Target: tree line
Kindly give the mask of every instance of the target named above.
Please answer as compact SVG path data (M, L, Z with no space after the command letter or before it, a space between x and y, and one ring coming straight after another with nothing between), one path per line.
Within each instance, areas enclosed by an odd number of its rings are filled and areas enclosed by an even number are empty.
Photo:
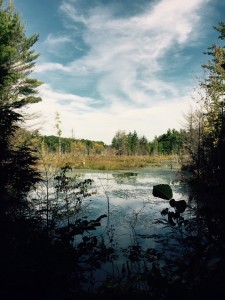
M139 136L136 131L127 133L122 130L118 130L115 134L110 145L108 145L101 141L96 141L85 139L80 139L70 138L54 135L50 135L48 136L39 134L38 130L31 132L21 128L17 131L17 135L16 139L19 144L27 143L28 141L35 146L38 151L42 150L55 153L57 152L66 153L74 155L126 155L130 156L161 155L178 155L187 154L187 134L186 130L168 129L166 133L154 137L153 141L148 141L145 136Z
M181 130L179 131L175 129L168 129L166 133L155 137L152 141L148 141L146 137L144 136L139 137L136 131L127 133L127 135L125 131L117 131L115 135L112 140L112 146L116 151L117 155L173 155L179 155L184 154L186 150L186 146L187 134L185 130Z
M61 144L61 151L64 153L71 153L75 154L77 153L81 153L85 155L96 154L102 154L106 148L107 146L104 142L98 141L94 141L86 139L80 139L68 138L62 137L60 142ZM57 136L52 135L50 136L41 136L41 140L42 146L49 150L49 151L54 152L58 151L59 144Z

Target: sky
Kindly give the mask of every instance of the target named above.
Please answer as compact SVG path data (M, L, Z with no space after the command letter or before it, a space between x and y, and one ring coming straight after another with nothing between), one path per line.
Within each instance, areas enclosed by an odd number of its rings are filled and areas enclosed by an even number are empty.
M33 72L31 75L44 83L38 88L42 101L27 108L27 112L36 112L40 117L34 121L42 134L51 135L57 135L55 116L59 112L61 122L62 136L102 141L109 145L116 132L121 129L127 133L136 131L140 137L144 135L149 140L166 132L169 128L182 129L184 125L184 114L188 112L192 103L193 94L199 77L203 76L202 64L210 59L204 53L211 44L218 43L218 33L212 28L221 21L225 21L225 1L216 0L35 0L14 0L14 4L24 23L27 36L38 33L40 38L34 46L35 51L40 54Z

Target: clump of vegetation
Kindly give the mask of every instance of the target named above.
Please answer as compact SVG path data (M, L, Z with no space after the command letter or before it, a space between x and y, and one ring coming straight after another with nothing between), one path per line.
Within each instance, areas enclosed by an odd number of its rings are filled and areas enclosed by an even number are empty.
M188 148L192 161L190 168L194 171L199 182L202 182L204 186L216 187L215 192L220 186L220 190L224 188L225 168L225 160L224 156L225 148L225 115L224 111L225 107L224 96L225 84L224 86L225 72L225 47L219 43L215 44L208 48L206 54L211 56L211 60L202 66L206 71L206 75L205 79L201 80L196 90L198 95L196 98L197 109L191 111L186 115L187 125L187 150ZM213 27L218 31L220 40L224 42L225 36L225 23L221 21L220 25Z

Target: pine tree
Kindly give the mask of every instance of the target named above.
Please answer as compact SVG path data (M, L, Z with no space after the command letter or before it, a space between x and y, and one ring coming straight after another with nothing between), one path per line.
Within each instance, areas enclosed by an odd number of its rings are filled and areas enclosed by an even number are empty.
M15 148L13 144L13 136L16 130L24 120L24 117L21 109L27 105L42 100L37 95L37 87L42 83L28 76L32 73L38 55L34 51L32 47L38 39L38 35L34 35L30 37L26 37L25 28L21 21L20 17L15 10L11 0L7 6L3 0L0 0L0 187L1 195L0 210L1 214L10 215L9 212L16 214L25 205L25 197L30 188L36 181L39 173L35 171L33 167L35 163L35 158L28 146L20 146L20 148Z

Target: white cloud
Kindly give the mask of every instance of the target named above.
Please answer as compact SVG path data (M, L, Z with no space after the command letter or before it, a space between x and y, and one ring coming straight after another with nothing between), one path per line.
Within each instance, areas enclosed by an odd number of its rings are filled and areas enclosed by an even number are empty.
M71 18L73 21L83 23L84 23L85 25L86 21L83 15L78 11L77 10L72 3L69 3L72 1L66 2L68 1L63 1L63 2L60 6L61 11L67 15L67 17ZM74 2L73 0L72 2Z
M72 127L78 137L103 140L109 144L116 130L121 129L128 131L135 130L151 139L156 134L160 134L170 128L178 128L182 113L188 106L188 99L183 96L183 92L179 86L162 76L165 67L164 63L168 61L168 52L175 57L180 50L195 39L200 19L201 8L208 1L202 0L191 0L187 1L173 0L164 0L158 1L153 5L146 5L142 13L124 18L115 17L115 12L110 5L110 10L105 6L100 6L82 11L79 5L75 5L80 1L64 0L60 8L64 18L71 22L74 31L81 25L79 37L87 48L81 57L76 57L67 64L50 62L40 64L36 67L35 72L43 73L48 79L48 72L61 72L60 84L61 92L56 92L60 81L55 81L54 86L46 85L42 87L41 94L44 100L42 104L36 105L42 112L49 124L44 126L47 133L52 132L55 111L60 112L62 119L63 133L69 137ZM86 97L68 93L63 88L63 74L71 81L82 77L87 79L86 95L98 94L98 98ZM49 35L45 42L50 48L61 43L58 35ZM69 35L64 35L64 43L70 42ZM94 108L95 103L102 104L102 108ZM185 61L179 52L180 63ZM88 82L94 82L93 86L88 86Z
M184 43L190 36L193 31L194 27L199 20L198 9L204 4L208 1L198 0L181 1L179 0L162 0L155 6L150 14L146 14L146 16L144 19L140 19L141 24L149 28L154 28L160 32L169 33L170 37L172 37L180 43Z
M44 132L47 132L53 134L52 130L54 126L55 122L55 112L60 112L64 125L70 128L70 126L67 119L67 115L77 115L79 116L85 113L89 112L94 110L89 105L97 100L86 97L81 97L77 95L66 93L53 91L49 84L45 84L39 87L39 94L41 98L42 96L42 101L31 106L27 108L27 113L38 113L40 116L38 124L42 124L40 129ZM35 123L36 120L29 122L29 124Z
M145 11L141 14L127 18L114 18L114 11L104 7L99 6L94 9L87 10L85 15L76 9L76 2L72 1L64 1L60 9L75 23L82 23L84 26L82 33L82 37L89 50L81 59L75 59L69 66L71 73L80 72L88 77L97 74L102 74L96 82L96 88L100 94L103 101L107 99L114 101L116 97L120 94L120 101L130 101L138 105L147 101L150 97L148 87L150 87L150 95L153 89L157 94L171 92L176 92L172 84L169 88L169 83L162 82L158 73L159 71L163 71L163 65L161 61L170 49L180 47L192 39L192 34L196 29L199 19L198 10L205 1L201 0L189 0L187 3L179 0L161 0L154 7L146 5ZM176 49L173 54L176 55Z
M28 125L38 123L41 132L45 134L57 134L54 127L55 123L55 114L59 111L62 124L62 128L63 136L71 137L72 129L76 138L84 138L94 140L101 140L108 144L110 144L114 135L117 130L125 130L127 133L136 130L139 135L144 135L149 139L153 139L155 135L163 134L169 128L181 128L182 113L189 108L189 97L178 98L172 103L166 101L162 101L150 107L137 108L120 102L113 104L110 110L104 108L100 109L90 109L89 103L94 100L90 98L85 98L75 95L62 93L54 91L47 85L43 85L40 89L40 95L44 101L33 105L26 111L32 113L39 113L41 116L38 121L36 120L28 122Z
M71 37L63 35L59 36L53 36L53 34L49 34L44 42L45 45L48 46L52 47L56 47L61 44L67 43L72 41L71 38Z
M37 64L34 69L34 72L37 73L43 73L47 71L51 71L49 72L56 71L62 71L66 72L70 70L62 64L58 63L54 63L48 62L47 63Z
M53 91L49 85L45 84L40 87L39 88L39 93L42 98L43 98L44 102L48 100L48 105L49 107L57 105L56 106L61 109L64 105L66 110L68 106L72 113L75 108L77 113L82 113L86 111L90 111L91 109L89 105L96 101L95 100L88 97L81 97L77 95L66 93L61 92Z
M49 34L46 38L43 43L43 48L44 46L45 51L50 53L61 58L65 57L65 53L69 54L68 51L69 48L73 47L73 41L72 37L68 35L56 34Z

